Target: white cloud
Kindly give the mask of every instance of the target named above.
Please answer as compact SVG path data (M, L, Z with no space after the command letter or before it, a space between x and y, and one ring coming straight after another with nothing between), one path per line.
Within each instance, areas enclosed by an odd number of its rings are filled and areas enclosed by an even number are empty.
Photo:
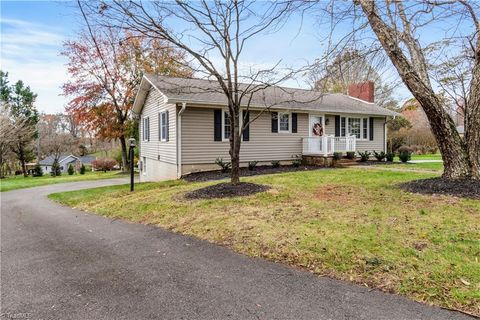
M50 113L63 111L66 101L65 97L59 95L62 93L60 86L68 79L68 76L65 64L67 60L59 55L64 37L61 30L55 29L45 25L37 24L21 20L3 18L0 20L1 26L1 34L2 42L0 51L1 61L1 69L8 72L11 83L22 80L38 95L36 105L39 111Z

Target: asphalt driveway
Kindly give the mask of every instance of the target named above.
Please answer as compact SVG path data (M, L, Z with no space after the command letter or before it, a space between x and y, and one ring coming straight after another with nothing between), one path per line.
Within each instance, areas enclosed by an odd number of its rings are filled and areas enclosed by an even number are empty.
M106 180L53 185L1 193L1 318L10 319L240 319L384 319L392 320L457 319L472 319L465 315L413 302L399 296L387 294L345 282L315 276L310 273L260 259L250 258L212 244L155 227L113 220L61 206L47 199L45 195L54 192L123 183L127 180Z

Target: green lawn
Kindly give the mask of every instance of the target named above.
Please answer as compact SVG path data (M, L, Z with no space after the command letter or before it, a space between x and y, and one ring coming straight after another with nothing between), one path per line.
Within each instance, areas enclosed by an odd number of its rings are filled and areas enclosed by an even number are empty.
M434 173L420 173L357 168L322 170L249 177L241 180L272 186L269 191L245 198L187 201L181 195L187 191L218 182L194 183L179 181L139 184L135 193L130 193L127 186L117 186L55 194L51 198L68 205L109 217L156 225L223 245L250 256L257 256L306 268L318 274L354 282L387 291L399 293L415 300L461 310L480 315L480 205L480 201L443 196L429 196L406 193L397 188L397 183L439 175Z
M425 155L412 154L412 160L442 160L441 154L423 154Z
M443 171L443 163L405 163L397 162L397 161L393 164L389 164L387 165L383 164L379 164L379 166L381 166L385 168L395 169L410 170L414 171L419 170L428 171L432 171L440 173L444 172Z
M67 174L62 174L62 176L54 177L48 174L44 174L44 176L40 177L31 177L16 176L8 177L4 179L0 179L0 191L2 192L16 189L27 188L51 184L70 182L90 180L95 180L113 178L120 177L119 171L111 171L106 173L102 172L87 172L83 175L78 174L78 173L71 176Z

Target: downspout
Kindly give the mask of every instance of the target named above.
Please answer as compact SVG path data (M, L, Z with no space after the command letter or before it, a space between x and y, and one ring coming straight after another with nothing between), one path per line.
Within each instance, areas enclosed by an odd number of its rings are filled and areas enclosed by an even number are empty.
M182 161L181 157L182 151L181 147L182 145L182 124L181 119L182 121L182 115L186 109L186 102L182 102L182 108L179 110L177 120L177 172L177 178L181 178L182 174Z

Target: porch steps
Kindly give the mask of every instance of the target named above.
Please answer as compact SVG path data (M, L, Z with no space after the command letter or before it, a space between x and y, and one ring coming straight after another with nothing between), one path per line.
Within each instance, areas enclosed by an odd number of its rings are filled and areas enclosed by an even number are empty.
M335 166L338 167L350 167L359 165L359 162L355 159L347 159L343 158L339 160L336 160L335 162Z

